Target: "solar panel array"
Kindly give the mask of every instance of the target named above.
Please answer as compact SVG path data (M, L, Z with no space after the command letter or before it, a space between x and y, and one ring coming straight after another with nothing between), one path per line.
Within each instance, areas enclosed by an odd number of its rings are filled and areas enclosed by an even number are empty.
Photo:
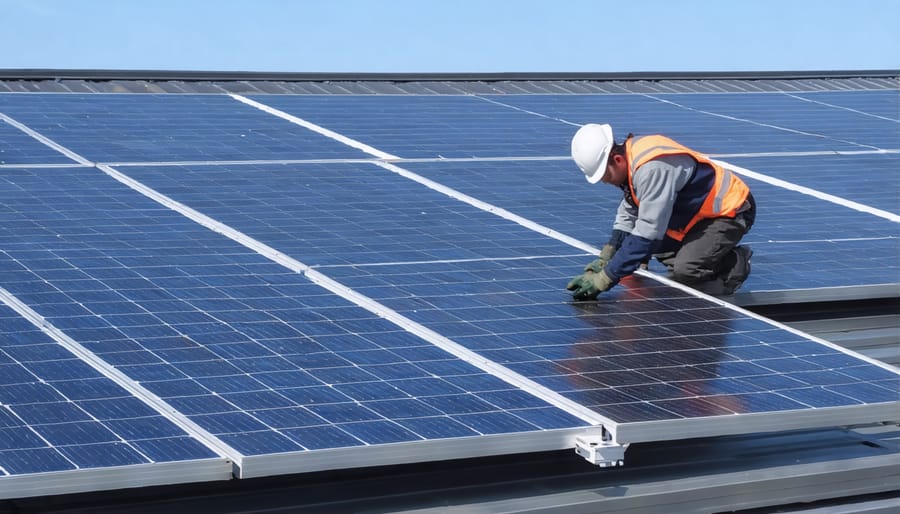
M619 134L660 132L727 161L745 174L761 209L748 241L755 249L753 274L742 291L745 301L855 295L896 296L898 288L897 92L848 91L837 93L430 96L31 94L0 94L0 342L1 496L12 497L166 483L253 476L565 448L579 435L607 434L613 444L883 421L900 406L898 371L645 272L634 276L595 302L573 302L563 286L605 241L619 195L586 183L567 158L570 135L581 122L610 121Z

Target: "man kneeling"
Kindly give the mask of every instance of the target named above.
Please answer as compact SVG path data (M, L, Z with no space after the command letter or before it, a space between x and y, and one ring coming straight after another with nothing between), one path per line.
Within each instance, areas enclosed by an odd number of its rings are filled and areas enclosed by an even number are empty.
M661 135L635 137L630 133L622 144L615 144L610 124L587 124L579 129L572 140L572 157L590 183L604 182L621 188L625 195L618 208L610 240L603 248L599 257L584 268L584 273L574 278L567 286L576 300L592 300L649 261L653 255L668 268L672 279L712 295L731 295L750 275L751 248L737 244L750 229L755 219L756 207L748 186L735 174L715 163L707 157Z

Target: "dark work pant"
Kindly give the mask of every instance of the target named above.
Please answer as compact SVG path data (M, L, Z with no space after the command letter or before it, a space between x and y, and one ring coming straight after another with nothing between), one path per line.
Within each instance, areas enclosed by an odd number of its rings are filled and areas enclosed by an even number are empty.
M670 251L656 255L657 259L668 268L673 279L709 294L720 295L733 293L733 287L729 287L729 279L735 273L740 274L747 263L742 261L734 249L752 226L755 219L755 203L750 196L751 208L733 218L716 218L699 221L687 234L680 244L669 239L665 249Z

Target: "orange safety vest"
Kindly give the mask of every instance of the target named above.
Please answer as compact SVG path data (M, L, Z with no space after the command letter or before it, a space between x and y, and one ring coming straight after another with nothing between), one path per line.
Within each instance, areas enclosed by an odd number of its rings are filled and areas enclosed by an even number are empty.
M661 156L681 154L689 155L698 162L711 166L715 172L715 181L705 200L693 218L681 229L668 228L666 235L678 241L682 241L687 232L698 222L704 219L719 217L735 217L749 195L749 188L741 179L732 172L716 164L707 157L692 150L666 137L658 135L635 137L627 139L625 145L628 164L628 184L635 206L639 205L640 200L635 193L633 182L633 174L642 165Z

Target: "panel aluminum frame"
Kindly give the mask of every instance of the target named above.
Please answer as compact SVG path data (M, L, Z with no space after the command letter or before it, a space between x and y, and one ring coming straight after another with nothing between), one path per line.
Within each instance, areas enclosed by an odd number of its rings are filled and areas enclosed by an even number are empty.
M512 433L459 438L382 444L363 447L353 447L284 453L244 457L235 472L238 478L251 478L284 474L399 464L405 464L556 450L574 449L575 438L599 432L597 426L567 429L549 430L541 432Z
M74 470L8 476L0 478L0 499L12 499L75 493L200 482L229 480L233 478L232 462L225 458L210 458L201 460L143 464L115 467L89 468Z

